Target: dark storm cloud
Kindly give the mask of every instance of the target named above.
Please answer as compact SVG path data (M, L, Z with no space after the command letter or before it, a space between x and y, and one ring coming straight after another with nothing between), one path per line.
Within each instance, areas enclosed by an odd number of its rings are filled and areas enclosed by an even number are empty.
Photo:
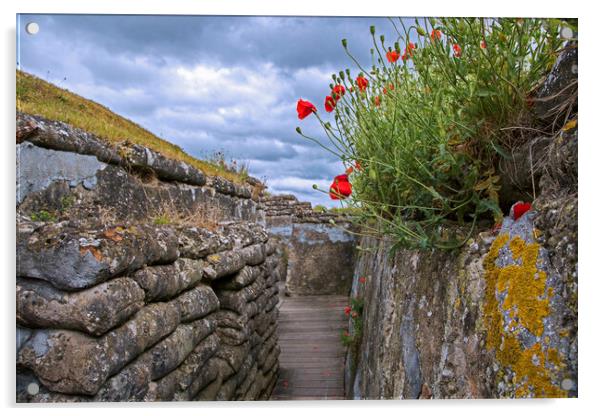
M57 15L43 16L27 15L27 18L40 20L44 28L59 37L73 39L105 50L113 54L139 54L153 57L159 61L165 58L172 58L192 64L211 61L224 65L236 64L245 61L269 61L282 68L297 68L327 63L338 66L350 66L341 44L341 39L347 38L350 50L361 60L367 60L372 43L369 33L369 25L375 25L379 33L384 33L391 43L397 35L388 19L381 17L362 17L348 18L326 17L293 17L167 16L127 16Z
M388 45L392 45L396 37L393 27L386 18L254 17L199 16L104 16L82 15L23 15L21 22L19 61L22 69L107 106L198 157L208 157L217 150L248 165L252 175L266 180L272 192L294 193L300 198L314 203L331 204L328 196L312 189L313 183L326 190L332 177L343 170L341 162L310 141L301 138L294 129L301 125L305 134L324 139L324 134L315 119L297 120L295 103L300 97L314 102L324 117L323 102L333 73L346 68L359 72L345 54L340 41L347 37L350 50L367 68L370 64L370 25L376 25L378 33L385 33ZM40 32L34 36L25 34L23 26L31 20L40 24Z

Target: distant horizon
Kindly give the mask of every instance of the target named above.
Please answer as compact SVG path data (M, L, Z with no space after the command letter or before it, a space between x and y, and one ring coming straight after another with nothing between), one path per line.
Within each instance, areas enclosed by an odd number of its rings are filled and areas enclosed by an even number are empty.
M18 68L107 107L199 159L207 159L217 152L248 166L250 175L266 182L270 193L295 195L297 199L328 207L340 207L341 203L312 188L314 184L327 190L333 178L345 169L338 159L296 133L294 128L301 126L305 134L324 139L324 133L315 119L298 120L295 103L300 97L315 104L323 118L330 118L324 110L324 98L330 91L331 75L347 68L354 73L360 72L342 49L341 39L346 38L351 52L364 64L369 65L372 40L368 27L375 24L378 35L385 34L387 44L392 46L397 36L391 23L385 17L313 17L102 15L20 14L18 18ZM36 35L27 34L25 27L28 22L37 22L40 29Z

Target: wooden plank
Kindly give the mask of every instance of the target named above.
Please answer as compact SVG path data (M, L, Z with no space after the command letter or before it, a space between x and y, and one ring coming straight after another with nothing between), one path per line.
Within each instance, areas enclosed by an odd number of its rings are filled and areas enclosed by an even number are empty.
M343 296L306 296L304 297L284 297L279 305L279 313L277 333L281 350L279 358L280 366L279 377L270 400L333 400L344 399L344 368L346 349L341 343L340 332L348 327L348 318L344 313L344 309L348 304L348 298Z

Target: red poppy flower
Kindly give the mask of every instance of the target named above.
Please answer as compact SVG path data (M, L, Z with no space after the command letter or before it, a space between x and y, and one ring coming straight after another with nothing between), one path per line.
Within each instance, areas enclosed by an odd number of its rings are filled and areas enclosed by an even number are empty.
M399 58L400 57L398 52L396 51L390 51L386 53L386 57L388 61L388 62L392 63L398 60Z
M333 97L338 101L345 93L345 87L342 85L338 84L333 87L332 92Z
M364 277L360 277L359 279L359 283L365 284L364 283L366 282L366 278Z
M358 313L355 311L354 310L351 314L352 319L353 318L357 318L358 317Z
M336 101L333 97L329 95L330 96L326 96L325 101L325 110L330 113L331 112L333 111L336 105Z
M441 39L441 31L437 29L433 29L430 35L432 41L437 40Z
M312 113L317 112L316 108L311 102L302 100L300 98L297 104L297 109L298 117L299 119L303 119L305 118Z
M496 234L501 230L502 223L500 222L499 222L493 225L492 232Z
M376 96L374 99L374 103L376 107L379 107L381 103L380 96Z
M480 44L480 48L482 49L486 49L487 46L485 40L481 40Z
M351 183L349 183L347 174L343 174L335 177L331 185L329 193L331 199L335 200L344 199L352 194L352 187Z
M351 174L354 170L355 169L351 166L347 168L345 172L346 172L347 175Z
M531 208L531 204L528 202L524 203L521 201L519 201L512 206L511 210L511 214L512 218L516 221L517 220L527 212L532 209Z
M454 44L453 46L454 56L457 57L461 57L462 52L462 48L458 44Z
M350 306L346 306L344 309L345 316L346 314L348 317L351 312L351 308Z
M362 167L359 161L355 161L355 168L360 171L362 170Z
M365 91L368 85L369 84L367 79L366 79L361 75L356 78L356 83L360 91Z
M405 50L405 54L406 52L410 58L411 57L413 56L413 50L416 49L416 45L411 42L409 42Z

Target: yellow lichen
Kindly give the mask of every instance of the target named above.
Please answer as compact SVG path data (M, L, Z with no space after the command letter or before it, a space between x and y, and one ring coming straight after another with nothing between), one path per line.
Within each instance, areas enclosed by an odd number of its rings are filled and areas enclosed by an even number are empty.
M207 258L210 262L215 263L219 262L221 258L220 255L216 254L211 254L213 255L209 255Z
M544 329L543 320L549 313L549 300L553 294L551 288L546 289L546 274L536 267L540 246L536 243L529 244L519 237L514 237L508 244L509 234L501 234L494 242L484 261L486 281L484 308L484 321L487 332L486 344L488 349L494 349L497 361L514 373L513 381L516 386L515 397L566 397L566 392L552 383L552 376L550 368L561 368L563 365L559 353L545 342L544 351L539 341L535 343L525 350L514 333L520 328L526 329L540 340ZM500 267L495 263L500 251L507 243L516 264ZM504 329L503 311L508 312L511 321L508 326L508 330ZM501 306L496 295L504 295Z

